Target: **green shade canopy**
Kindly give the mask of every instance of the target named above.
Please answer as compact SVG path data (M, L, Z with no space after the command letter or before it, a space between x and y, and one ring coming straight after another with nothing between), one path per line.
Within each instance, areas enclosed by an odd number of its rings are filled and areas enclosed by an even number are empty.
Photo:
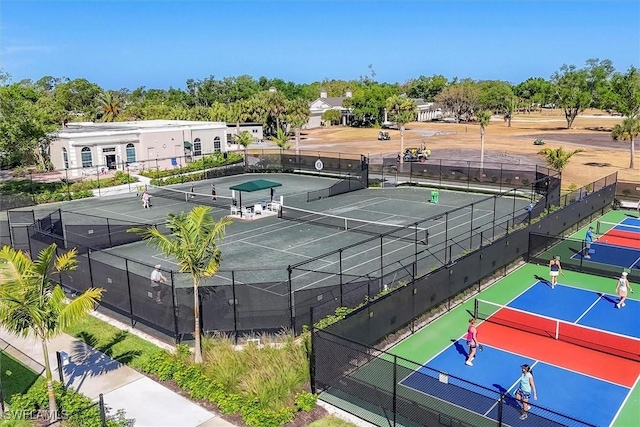
M192 146L192 145L189 141L185 141L183 142L184 148L190 149Z
M272 188L282 186L282 184L280 183L259 179L250 181L240 184L229 187L231 190L235 190L241 192L253 192Z

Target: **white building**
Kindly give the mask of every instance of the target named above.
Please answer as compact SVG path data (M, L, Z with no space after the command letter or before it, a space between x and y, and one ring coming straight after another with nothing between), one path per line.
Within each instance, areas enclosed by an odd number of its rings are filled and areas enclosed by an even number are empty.
M224 152L228 151L227 138L228 127L225 122L184 121L178 120L150 120L146 121L99 123L88 122L78 123L69 123L58 132L50 148L51 159L56 169L61 170L69 169L69 176L78 176L113 170L123 170L132 165L137 168L154 167L166 168L178 166L183 163L216 152Z
M346 91L345 97L327 97L327 92L321 90L320 97L310 103L310 117L308 122L304 127L304 129L309 129L323 126L322 115L325 111L332 110L340 111L341 115L340 123L343 125L349 125L353 117L352 110L343 106L344 99L352 97L352 91Z

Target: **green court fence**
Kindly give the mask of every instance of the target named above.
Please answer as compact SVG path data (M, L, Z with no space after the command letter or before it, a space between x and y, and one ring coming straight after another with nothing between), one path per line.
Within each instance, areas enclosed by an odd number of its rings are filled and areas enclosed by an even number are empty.
M528 188L535 183L540 183L543 177L556 175L555 171L546 167L538 165L487 162L481 163L477 161L458 161L450 159L438 159L430 158L424 162L410 162L398 163L395 157L383 158L383 163L370 163L370 173L372 177L379 177L383 183L390 182L397 184L427 182L432 185L440 187L449 186L466 189L487 187L501 192L516 188Z
M431 420L439 419L452 420L452 425L502 425L511 419L509 405L503 405L503 414L483 423L473 421L474 414L466 410L456 412L438 398L439 404L425 402L424 394L414 393L410 396L397 394L397 381L389 382L386 388L379 382L381 378L400 378L398 360L382 351L384 345L394 341L397 335L414 333L419 326L442 315L461 303L463 294L469 296L477 293L493 278L506 275L510 265L530 258L530 251L543 252L546 244L554 245L553 237L602 215L610 209L615 197L616 175L614 174L590 184L590 192L581 198L562 198L560 205L555 205L544 214L533 217L527 227L509 231L489 244L463 254L452 262L407 282L387 293L379 295L347 315L344 319L323 329L313 328L312 388L327 393L326 399L346 411L354 411L353 402L360 408L369 408L355 414L374 423L382 417L386 420L385 425L407 424L398 420L411 420L410 425L439 425ZM324 303L315 305L309 312L310 322L314 324L341 306L340 301L324 299ZM547 414L543 425L589 425L549 411L542 411ZM445 400L451 401L456 395L469 396L476 385L448 388L446 393L452 393ZM589 270L593 274L609 275L608 270ZM507 396L496 394L493 398L498 403ZM548 236L546 240L537 239L539 235ZM356 348L359 355L353 354L352 348Z
M339 306L355 306L380 294L433 276L446 267L465 265L467 270L475 270L479 264L484 275L502 267L506 255L514 253L521 256L527 252L527 246L514 243L513 238L523 239L517 231L526 230L530 220L532 230L544 221L543 212L558 205L559 187L551 182L546 195L540 192L530 214L515 203L522 198L516 191L490 197L466 207L466 214L471 220L468 227L456 230L455 211L433 219L440 224L439 232L429 236L429 245L421 244L422 235L416 236L413 244L404 243L397 255L387 251L388 244L398 239L396 233L369 235L361 242L318 257L314 261L295 265L260 269L220 270L216 276L202 284L200 296L202 328L206 332L223 331L237 336L258 331L275 331L285 327L300 332L304 326L310 324L309 309L314 306L318 314L330 314ZM16 210L8 212L9 241L15 248L27 251L34 256L47 245L54 242L63 250L78 247L79 268L61 276L60 281L71 295L95 286L107 289L102 306L130 319L133 326L139 322L178 340L189 337L193 330L193 296L189 278L176 272L164 271L170 281L161 290L161 304L157 303L149 278L154 266L109 253L108 248L139 240L137 235L125 231L132 226L148 226L58 210L46 215L32 211ZM577 198L564 209L553 213L553 218L546 227L550 229L567 221L576 222L575 217L588 208L594 216L602 206L601 192L595 192L579 202ZM371 247L379 255L369 272L356 274L348 270L346 260ZM504 217L497 216L480 228L475 225L476 209L494 210L500 199L510 208ZM435 289L428 298L441 303L477 280L468 278L462 282ZM471 257L479 247L492 253L481 260ZM509 240L509 251L499 244L506 236ZM460 276L463 272L455 272L451 278ZM420 312L408 311L410 315L417 316ZM318 282L317 286L307 286L312 282Z

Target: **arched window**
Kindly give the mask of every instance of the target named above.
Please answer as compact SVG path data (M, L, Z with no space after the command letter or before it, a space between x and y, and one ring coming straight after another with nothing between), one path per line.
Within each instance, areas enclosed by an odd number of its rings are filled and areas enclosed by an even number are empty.
M92 167L92 156L91 149L88 147L83 147L81 151L81 153L82 167L85 168Z
M136 154L134 144L130 143L126 145L126 162L129 163L135 163L136 161Z
M69 162L67 149L64 147L62 147L62 153L64 169L68 169L69 167Z
M221 142L220 137L215 137L214 140L214 152L220 152L221 150Z
M202 155L202 151L201 140L198 138L197 137L194 141L193 146L193 155L196 156L200 156Z

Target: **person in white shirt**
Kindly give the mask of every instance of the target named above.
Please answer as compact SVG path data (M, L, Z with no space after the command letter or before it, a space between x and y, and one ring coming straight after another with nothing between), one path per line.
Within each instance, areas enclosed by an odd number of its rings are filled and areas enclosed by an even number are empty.
M160 305L162 296L161 293L161 284L167 282L167 278L164 276L160 270L161 266L160 264L157 264L151 274L151 285L152 289L155 293L156 297L156 302Z

